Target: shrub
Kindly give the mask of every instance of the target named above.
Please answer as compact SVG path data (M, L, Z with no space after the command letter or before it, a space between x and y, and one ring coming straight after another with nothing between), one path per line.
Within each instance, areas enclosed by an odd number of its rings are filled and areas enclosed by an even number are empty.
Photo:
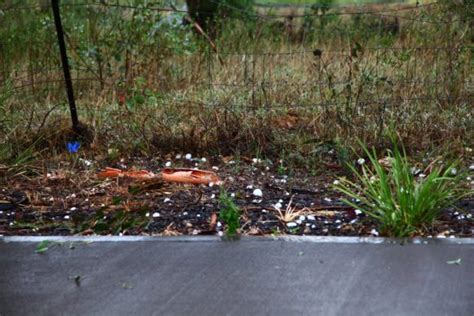
M433 169L426 178L417 178L410 166L404 149L400 152L395 142L393 151L389 151L389 159L391 166L385 168L377 158L375 150L370 151L365 145L360 142L369 160L369 165L362 164L362 170L358 171L354 166L349 166L359 182L353 182L346 179L341 179L340 184L334 187L352 199L342 199L345 203L360 210L371 218L375 219L380 225L380 231L385 235L396 237L405 237L410 236L424 229L439 217L441 210L462 197L462 191L458 186L461 176L453 174L454 163L446 168L438 167Z

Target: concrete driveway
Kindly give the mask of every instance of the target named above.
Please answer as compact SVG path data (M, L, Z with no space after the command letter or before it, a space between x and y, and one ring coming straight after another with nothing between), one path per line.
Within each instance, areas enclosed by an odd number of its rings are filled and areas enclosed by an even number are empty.
M295 238L272 240L268 238L248 238L235 242L223 242L213 237L197 238L94 238L58 238L42 253L35 252L40 241L47 238L6 238L0 239L0 315L302 315L474 315L474 240L465 240L460 244L450 241L408 244L388 243L379 238L380 243L366 242L351 238L341 239Z

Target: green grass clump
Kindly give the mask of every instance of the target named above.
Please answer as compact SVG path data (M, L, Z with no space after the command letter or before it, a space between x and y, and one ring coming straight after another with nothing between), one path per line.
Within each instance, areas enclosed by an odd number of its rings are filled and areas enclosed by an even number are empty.
M227 226L226 233L227 237L233 237L237 235L237 231L240 226L240 210L225 190L222 190L220 196L219 200L220 208L220 216L223 220Z
M396 237L408 237L424 230L438 218L442 209L449 206L464 195L459 186L459 182L462 177L455 174L455 164L450 165L446 168L438 167L434 169L424 178L418 178L414 174L407 158L405 150L400 151L394 141L394 150L389 152L389 159L391 166L386 168L378 161L375 150L370 151L367 146L360 142L369 160L369 164L363 164L360 172L354 166L350 167L356 178L355 182L345 179L341 179L340 184L334 187L352 199L343 199L344 202L360 210L380 223L380 231L385 235Z

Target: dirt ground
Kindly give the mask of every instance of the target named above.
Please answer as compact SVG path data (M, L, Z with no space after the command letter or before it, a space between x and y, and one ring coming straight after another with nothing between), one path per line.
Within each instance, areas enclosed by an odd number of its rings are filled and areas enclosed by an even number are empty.
M282 167L280 162L240 157L192 158L179 155L175 157L120 159L113 163L104 160L62 159L46 163L36 176L16 177L0 188L0 235L88 235L92 234L109 235L186 235L222 234L226 225L219 217L219 202L220 186L199 186L165 183L161 181L135 182L123 178L102 180L97 178L96 173L106 166L124 169L133 167L157 172L165 166L174 167L190 167L215 171L224 182L224 186L241 210L241 233L247 235L276 235L280 234L336 236L360 236L381 235L374 222L359 211L342 203L340 194L332 189L332 183L344 172L342 167L329 163L325 163L324 171L317 175L311 175L305 172L292 172ZM474 233L474 200L464 200L452 208L444 210L440 219L420 235L426 237L472 237ZM290 209L294 211L293 219L285 222L279 216L278 208L283 211Z

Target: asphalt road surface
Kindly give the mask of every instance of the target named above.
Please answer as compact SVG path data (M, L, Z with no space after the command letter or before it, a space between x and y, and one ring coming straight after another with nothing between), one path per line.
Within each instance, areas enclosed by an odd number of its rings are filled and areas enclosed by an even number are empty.
M36 253L40 241L15 241L5 238L0 240L0 315L320 315L474 315L474 242L459 244L453 242L406 244L338 242L319 242L314 239L291 241L251 238L233 242L223 242L214 238L194 239L134 239L117 241L112 239L91 242L86 239L66 239L50 243L42 253Z

